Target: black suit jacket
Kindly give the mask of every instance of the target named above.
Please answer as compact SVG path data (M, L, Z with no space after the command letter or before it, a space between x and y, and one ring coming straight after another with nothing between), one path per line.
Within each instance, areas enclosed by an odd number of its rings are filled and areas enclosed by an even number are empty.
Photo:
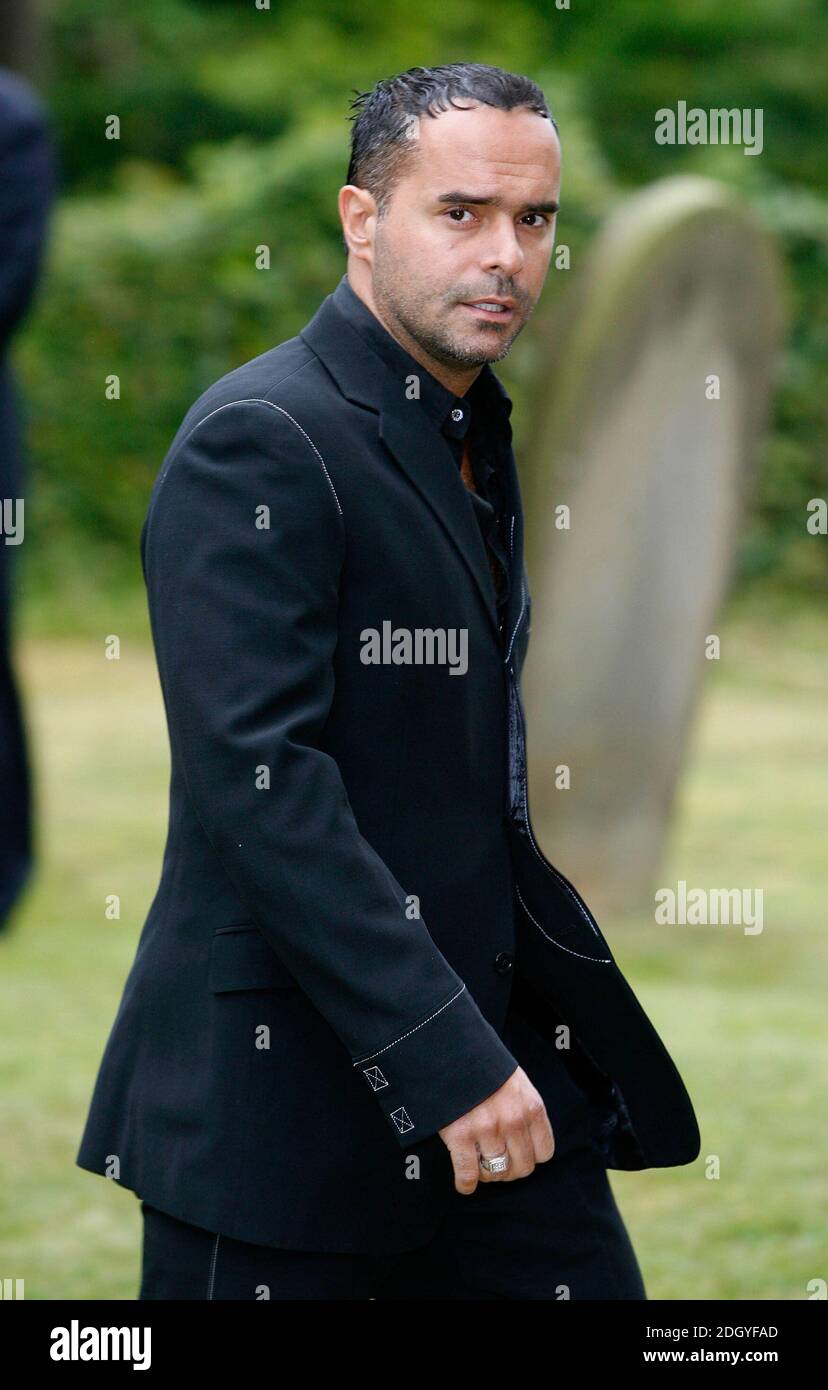
M437 1131L497 1090L517 1066L500 1035L514 988L542 1031L567 1021L576 1040L567 1066L615 1107L606 1161L621 1168L684 1163L697 1156L700 1141L691 1104L672 1062L615 964L600 930L574 888L544 859L529 824L519 678L530 630L519 487L513 456L508 469L514 585L502 637L485 547L447 442L424 455L401 382L366 346L338 310L339 287L299 335L222 377L188 410L156 480L142 534L142 558L171 746L170 820L162 872L100 1070L78 1164L116 1179L171 1215L240 1239L296 1248L390 1252L422 1244L435 1230L453 1189L450 1159ZM364 634L388 621L394 629L467 629L469 670L462 677L441 664L366 664Z
M31 306L46 244L48 216L58 176L49 122L38 98L20 76L0 69L0 499L24 499L26 488L22 423L8 355L12 339ZM17 546L8 545L0 535L0 787L0 930L6 925L33 868L33 845L31 777L25 725L12 664L12 564Z

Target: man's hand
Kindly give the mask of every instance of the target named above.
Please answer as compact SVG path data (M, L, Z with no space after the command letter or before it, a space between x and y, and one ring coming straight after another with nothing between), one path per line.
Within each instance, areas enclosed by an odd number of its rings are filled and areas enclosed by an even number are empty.
M483 1102L438 1132L449 1150L453 1164L456 1190L465 1195L472 1193L479 1182L510 1181L530 1174L537 1163L547 1161L554 1154L555 1142L543 1100L523 1070L519 1066L503 1085ZM479 1156L492 1157L503 1154L504 1150L508 1152L509 1166L503 1174L490 1174L480 1166Z

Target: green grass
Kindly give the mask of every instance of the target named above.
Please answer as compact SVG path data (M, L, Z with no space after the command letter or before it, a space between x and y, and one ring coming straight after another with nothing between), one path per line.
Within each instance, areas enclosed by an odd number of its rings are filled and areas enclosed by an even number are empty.
M679 1066L698 1110L703 1154L687 1167L610 1175L636 1248L650 1299L803 1299L808 1281L827 1275L824 1211L826 1028L824 1001L828 970L822 905L828 886L824 828L828 819L828 721L828 616L776 600L755 600L732 607L721 629L725 655L707 678L659 884L764 887L764 932L751 938L734 927L659 927L641 911L606 924L615 953ZM141 1228L138 1202L131 1194L73 1165L100 1055L158 876L166 828L168 753L160 690L137 599L126 622L101 599L87 636L64 639L34 613L19 659L34 749L40 837L38 873L10 932L0 939L0 993L4 1038L0 1061L0 1276L25 1278L27 1298L135 1298ZM123 631L120 661L104 660L104 637ZM120 896L120 920L104 915L108 894Z

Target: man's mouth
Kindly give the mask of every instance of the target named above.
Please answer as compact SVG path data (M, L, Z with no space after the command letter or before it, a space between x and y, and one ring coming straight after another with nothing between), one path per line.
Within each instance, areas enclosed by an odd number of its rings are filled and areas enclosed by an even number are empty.
M506 301L482 299L462 305L472 311L480 318L493 321L508 321L514 314L514 301Z

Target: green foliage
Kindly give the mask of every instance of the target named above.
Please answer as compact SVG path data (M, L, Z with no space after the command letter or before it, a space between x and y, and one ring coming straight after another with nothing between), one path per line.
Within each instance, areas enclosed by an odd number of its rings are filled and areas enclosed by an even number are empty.
M826 444L828 440L828 409L825 386L828 375L828 200L779 185L757 207L768 227L779 236L786 251L789 269L791 330L780 365L774 415L762 462L752 524L742 554L742 573L745 579L779 575L792 589L828 592L828 568L825 556L825 538L810 536L805 530L806 506L813 497L826 497Z
M22 363L37 409L31 421L30 440L36 462L32 532L55 556L75 546L90 554L99 540L134 559L151 483L188 404L218 376L299 329L331 285L339 253L339 228L330 194L339 174L341 151L338 133L323 125L287 142L254 145L246 139L193 151L187 181L173 182L146 164L123 166L117 189L101 198L73 197L62 207L39 311L27 338ZM269 247L271 268L256 269L257 247ZM117 376L121 399L106 399L107 378Z

